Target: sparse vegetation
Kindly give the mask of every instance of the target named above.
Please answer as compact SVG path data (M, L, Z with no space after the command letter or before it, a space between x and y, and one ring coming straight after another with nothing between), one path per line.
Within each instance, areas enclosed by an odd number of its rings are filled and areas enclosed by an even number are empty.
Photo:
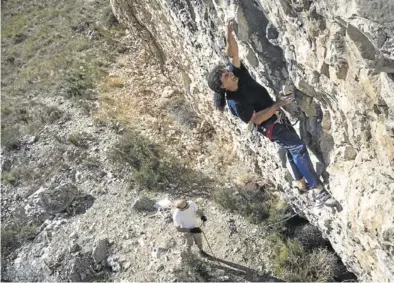
M102 87L103 91L107 91L114 88L123 88L125 83L123 78L116 76L107 76L109 77L105 77L103 81L103 85Z
M91 139L90 135L84 132L77 132L69 135L68 140L70 142L74 145L78 147L84 148L88 148L89 147L89 143L88 143Z
M325 282L334 280L333 276L335 271L338 267L338 259L334 254L326 249L321 248L312 250L311 252L306 251L297 240L289 239L284 238L276 233L274 233L267 237L268 243L272 249L270 260L274 268L275 275L285 280L290 281L313 282Z
M100 168L100 160L97 159L89 156L87 156L87 157L83 159L81 163L85 166L90 170L96 170Z
M81 98L90 99L89 92L89 88L90 90L93 86L91 79L83 73L78 71L75 71L75 72L67 74L66 78L65 79L64 84L62 87L64 90L65 96L69 98Z
M104 24L107 28L111 28L111 27L119 25L119 23L117 19L113 13L112 8L110 7L108 7L104 9L102 16L102 20Z
M302 225L295 227L292 236L294 239L298 240L305 250L310 250L324 246L326 242L324 240L321 233L318 229L318 228L314 226L309 224L304 224L306 225Z
M284 218L289 213L289 209L285 202L279 200L277 196L270 194L263 189L258 187L249 188L235 185L233 187L227 188L222 187L215 190L213 194L213 199L224 208L244 216L250 222L254 224L258 224L263 222L267 224L271 224Z
M198 187L200 196L205 193L204 187L209 186L210 182L205 176L188 168L180 161L166 153L163 148L143 137L136 132L130 130L125 133L114 146L110 154L110 158L115 162L119 164L128 164L133 170L133 178L139 186L143 188L160 190L169 185L176 186L180 184L182 188L177 188L176 193L186 192L190 193L192 187Z
M16 181L17 180L13 173L9 172L5 172L3 171L1 176L1 180L4 182L6 182L10 184L14 184Z
M151 189L155 188L165 181L168 174L167 170L168 166L165 162L162 151L148 140L133 132L129 132L121 138L114 148L111 154L112 159L117 162L126 163L134 169L134 173L133 175L136 182L141 186L145 188Z
M58 169L64 167L63 158L63 151L59 146L56 150L51 152L46 155L41 157L43 159L37 162L28 162L29 158L28 155L18 160L23 162L20 164L13 164L9 171L2 171L2 178L3 184L9 184L15 186L24 185L28 185L30 194L36 190L40 188L45 180L47 180L58 174ZM78 153L78 157L82 158L82 154Z
M63 111L54 106L46 106L45 109L47 117L45 117L45 120L51 122L49 123L53 123L57 121L63 117L64 115Z
M242 190L236 187L232 187L230 188L220 188L216 189L213 195L214 200L224 208L244 216L252 223L259 223L265 220L269 217L269 204L267 195L255 190L247 189Z
M1 69L2 73L2 145L8 150L14 150L19 148L18 141L22 135L38 133L45 124L55 122L63 116L61 112L55 109L50 109L44 104L37 103L36 97L62 93L68 98L87 99L96 99L95 93L91 91L106 74L117 53L116 49L120 45L113 39L115 35L124 34L123 28L117 23L107 2L101 2L89 3L77 0L64 2L29 2L18 0L2 2L2 57L3 57ZM77 6L78 13L73 12ZM102 14L95 12L102 10Z
M295 228L287 224L286 218L292 215L289 206L274 194L268 192L256 184L252 186L233 185L233 187L216 189L213 195L214 200L224 208L243 216L252 223L261 225L264 230L269 233L266 239L267 243L271 250L271 256L269 260L273 266L274 274L279 278L290 281L333 281L335 272L339 268L338 259L333 253L324 248L324 242L318 229L310 225L300 225ZM291 236L294 238L287 238Z
M209 273L208 265L197 256L193 254L184 255L184 263L181 268L177 269L174 274L177 274L177 281L182 282L208 282L212 279Z
M19 128L17 125L11 126L12 125L5 126L4 120L2 121L1 130L1 144L5 149L10 150L15 150L19 149L20 145L20 138L21 136Z
M14 219L10 224L2 225L1 234L1 254L3 258L7 256L16 249L20 247L25 241L33 238L36 234L37 228L34 224L30 224L25 221L27 220L21 219Z

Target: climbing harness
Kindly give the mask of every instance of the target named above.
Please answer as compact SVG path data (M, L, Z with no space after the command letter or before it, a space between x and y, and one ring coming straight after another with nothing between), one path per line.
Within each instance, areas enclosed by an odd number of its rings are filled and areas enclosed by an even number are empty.
M273 131L274 127L276 123L277 122L270 124L267 128L263 128L266 136L270 141L272 141Z
M272 141L273 131L276 124L284 124L287 128L288 124L288 120L284 113L282 111L278 111L274 114L276 115L277 119L266 127L260 126L258 126L262 131L267 138L271 141Z

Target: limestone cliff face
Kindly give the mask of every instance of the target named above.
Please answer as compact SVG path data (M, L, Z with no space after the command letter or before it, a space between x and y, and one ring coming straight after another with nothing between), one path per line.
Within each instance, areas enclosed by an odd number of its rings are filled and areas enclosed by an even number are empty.
M320 227L344 262L362 280L386 281L394 279L394 100L394 2L390 0L355 0L350 2L343 0L247 0L234 2L229 0L110 0L116 17L134 33L141 33L164 66L162 71L169 66L175 67L183 78L186 96L193 104L197 112L214 126L220 132L232 134L238 150L246 165L254 167L262 178L275 183L297 210L302 210L309 220ZM228 113L223 114L215 112L211 105L211 95L205 80L207 72L217 63L228 60L224 52L225 41L223 27L228 17L234 17L238 23L237 35L242 57L250 72L275 95L279 92L286 79L291 78L297 87L296 99L297 103L286 108L292 120L296 121L301 135L311 150L318 170L334 197L341 203L343 210L339 212L327 208L315 207L311 202L295 193L291 188L291 176L286 168L284 156L277 146L258 136L247 133L245 127Z

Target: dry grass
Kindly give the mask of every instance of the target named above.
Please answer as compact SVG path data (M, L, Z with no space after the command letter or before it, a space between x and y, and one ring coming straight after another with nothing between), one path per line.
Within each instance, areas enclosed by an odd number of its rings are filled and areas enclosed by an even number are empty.
M240 165L242 162L237 155L234 145L236 143L233 139L231 135L223 133L218 133L213 137L212 144L212 152L214 153L212 157L212 161L215 165L215 169L222 171L224 175L223 177L228 178L234 179L234 176L238 176L239 170L245 171Z
M131 124L138 123L138 117L140 117L140 113L142 113L138 98L137 97L129 96L127 97L118 92L112 91L104 94L102 93L99 99L101 107L95 115L96 119L103 120L116 120L122 123Z
M2 42L5 46L3 56L8 59L2 71L4 78L7 83L18 79L20 89L31 83L40 83L34 87L44 91L50 88L57 88L67 70L79 70L83 68L88 76L96 78L101 76L104 69L99 66L103 64L102 58L110 58L114 56L107 50L113 50L110 34L92 21L96 17L101 15L88 10L96 8L74 1L46 3L35 3L23 1L4 2L3 9ZM89 39L88 31L93 31L97 34L95 39ZM84 29L77 29L84 22L91 23ZM74 10L79 6L83 12L74 13ZM15 67L22 67L17 74ZM14 44L16 39L19 44Z
M29 163L29 157L24 156L20 161L22 161L21 164L13 165L9 171L2 171L2 180L12 185L17 186L29 186L29 192L32 193L36 190L46 181L59 173L57 171L64 167L63 158L63 151L61 147L56 147L56 149L41 156L39 161L34 163ZM82 159L84 157L79 153L78 157Z
M206 188L211 186L211 180L204 175L191 169L184 161L170 155L165 151L163 145L155 143L144 137L134 130L127 130L114 146L111 152L109 152L109 158L123 170L126 166L132 168L132 178L140 188L160 191L169 187L174 188L173 194L189 194L194 191L199 196L207 196Z
M117 88L123 88L125 84L125 83L124 79L118 76L108 76L103 79L102 89L107 92L112 89Z
M29 1L15 0L2 2L2 64L1 68L2 76L2 135L6 149L16 149L19 137L28 134L36 134L45 124L56 121L59 113L52 112L51 117L42 120L38 115L32 115L31 108L40 113L45 111L45 105L33 105L32 98L39 96L56 95L63 94L67 97L81 99L95 99L92 91L101 79L107 74L107 70L114 61L117 54L117 49L123 46L113 38L123 34L125 30L116 23L110 13L108 2L75 0L67 1ZM21 109L23 105L28 105L25 110Z
M65 114L60 110L57 107L31 101L29 102L19 97L8 97L2 101L1 110L2 119L1 128L1 136L2 146L7 150L18 150L20 147L20 140L23 135L37 135L44 125L56 123L59 119L66 118Z

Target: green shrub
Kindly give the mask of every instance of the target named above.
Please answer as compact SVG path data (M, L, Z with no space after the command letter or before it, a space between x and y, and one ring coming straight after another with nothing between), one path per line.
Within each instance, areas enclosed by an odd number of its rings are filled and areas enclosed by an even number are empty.
M1 145L7 149L8 150L15 150L19 148L20 146L20 140L21 136L20 129L18 125L11 125L3 120L3 122L1 126Z
M17 179L11 172L7 172L3 171L1 175L1 177L2 181L6 182L10 184L14 184L15 183Z
M90 98L89 96L88 89L94 88L91 80L87 75L83 73L78 71L73 71L75 72L68 73L64 80L63 86L64 92L66 97L71 98Z
M105 7L107 8L103 9L102 17L101 19L105 27L109 28L118 26L119 24L118 20L117 19L113 13L112 8L110 7Z
M13 251L18 248L27 240L32 239L36 235L37 227L33 224L29 224L24 220L15 220L15 222L2 226L1 233L1 253L3 257L7 256Z
M68 140L70 142L74 145L78 147L84 148L88 148L89 147L88 142L91 138L87 133L83 132L76 132L78 133L73 133L69 135Z
M18 149L20 145L20 138L25 135L35 135L42 129L44 125L54 123L64 115L64 112L54 106L50 106L32 101L28 101L24 98L6 97L2 102L1 108L2 112L2 121L1 130L2 146L9 150Z
M219 188L214 191L213 196L214 200L220 205L224 208L229 210L232 212L237 213L245 217L252 223L256 224L260 223L269 217L269 208L271 204L267 195L263 193L258 190L251 189L241 188L235 186L230 188Z
M312 225L308 224L306 225L302 225L295 227L293 233L292 237L298 240L301 244L306 250L311 250L318 247L322 247L324 245L325 241L322 236L322 234L317 227L316 227Z
M176 274L177 280L179 282L207 282L211 281L211 277L209 273L209 266L197 256L191 253L183 256L184 261L181 267L175 270L173 274Z
M279 234L275 233L268 237L268 242L273 251L270 259L273 265L275 274L279 277L287 281L318 282L329 281L333 281L333 276L338 264L336 256L331 252L326 249L316 249L311 252L306 251L300 243L296 240L282 238Z
M178 194L189 193L198 187L198 195L207 195L207 189L210 185L212 181L200 172L196 172L185 165L182 160L173 157L166 153L159 145L155 144L131 130L127 130L109 153L109 158L114 162L121 165L129 165L133 171L133 179L141 188L154 189L160 190L169 185L174 188L174 193Z
M48 122L53 123L60 119L60 118L64 116L64 112L56 107L54 106L46 106L45 108L46 118L43 119L46 121L50 121Z
M288 205L282 201L275 195L271 195L265 191L258 188L250 188L238 186L235 186L227 188L220 187L214 191L213 196L214 201L216 202L224 208L229 210L232 212L237 213L245 217L250 222L254 224L258 224L263 222L268 225L273 224L282 220L287 216L290 211ZM284 222L279 226L284 226Z
M137 183L146 188L153 188L159 185L160 182L162 178L161 174L157 171L153 169L152 170L151 164L144 164L141 168L134 173L134 178Z
M111 159L119 163L125 163L131 166L134 170L134 180L142 187L152 189L161 186L163 182L167 182L167 177L171 166L166 162L164 154L159 148L148 140L133 132L128 132L115 144L114 148L110 154Z

